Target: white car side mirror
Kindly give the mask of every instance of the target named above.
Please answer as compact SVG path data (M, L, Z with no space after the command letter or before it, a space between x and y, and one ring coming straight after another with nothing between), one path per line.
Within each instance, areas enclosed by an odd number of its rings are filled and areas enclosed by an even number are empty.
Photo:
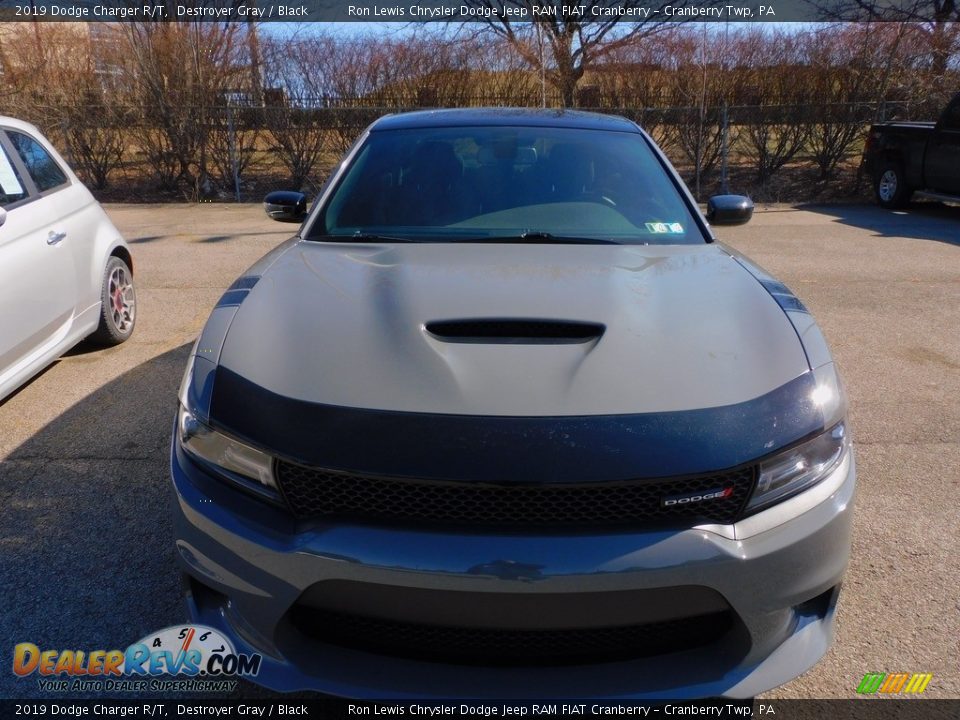
M1 228L4 224L7 218L7 213L5 209L1 208L0 209L0 226Z

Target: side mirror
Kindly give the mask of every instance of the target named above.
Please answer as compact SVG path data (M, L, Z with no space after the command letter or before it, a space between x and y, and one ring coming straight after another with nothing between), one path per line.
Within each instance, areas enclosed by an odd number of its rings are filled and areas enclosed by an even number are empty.
M292 191L275 191L268 194L264 199L264 210L269 217L276 221L301 223L307 214L307 199L303 193Z
M0 209L0 226L4 225L7 218L7 213L5 209L1 208Z
M747 223L752 217L754 209L754 204L750 198L739 195L718 195L710 198L707 204L707 220L714 225L738 225Z

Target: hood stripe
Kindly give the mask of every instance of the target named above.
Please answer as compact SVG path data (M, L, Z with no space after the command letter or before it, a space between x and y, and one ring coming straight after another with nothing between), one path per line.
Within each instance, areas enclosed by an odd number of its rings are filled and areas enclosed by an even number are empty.
M784 311L791 310L807 312L807 310L800 300L784 284L777 281L760 280L760 284L767 290Z
M302 464L375 475L503 483L565 483L665 477L710 472L746 464L823 429L823 413L812 403L813 375L808 372L765 395L742 403L714 408L642 414L559 417L472 416L371 410L314 403L278 395L221 366L213 384L210 424L269 452Z
M234 281L217 303L215 307L239 306L259 280L261 276L242 276Z

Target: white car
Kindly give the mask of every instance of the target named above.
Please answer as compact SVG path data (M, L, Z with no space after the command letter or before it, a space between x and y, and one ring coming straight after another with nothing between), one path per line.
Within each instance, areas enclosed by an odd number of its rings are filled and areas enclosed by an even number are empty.
M120 344L131 336L137 317L131 253L124 239L86 187L79 180L56 151L33 125L0 115L0 400L86 337L101 345Z

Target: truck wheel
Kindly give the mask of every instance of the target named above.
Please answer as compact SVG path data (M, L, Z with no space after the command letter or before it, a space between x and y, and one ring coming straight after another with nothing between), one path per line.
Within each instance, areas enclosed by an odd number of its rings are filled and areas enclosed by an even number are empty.
M907 203L912 192L907 186L902 166L896 163L889 163L884 165L876 176L874 185L875 193L878 203L885 208L898 208L903 206Z

